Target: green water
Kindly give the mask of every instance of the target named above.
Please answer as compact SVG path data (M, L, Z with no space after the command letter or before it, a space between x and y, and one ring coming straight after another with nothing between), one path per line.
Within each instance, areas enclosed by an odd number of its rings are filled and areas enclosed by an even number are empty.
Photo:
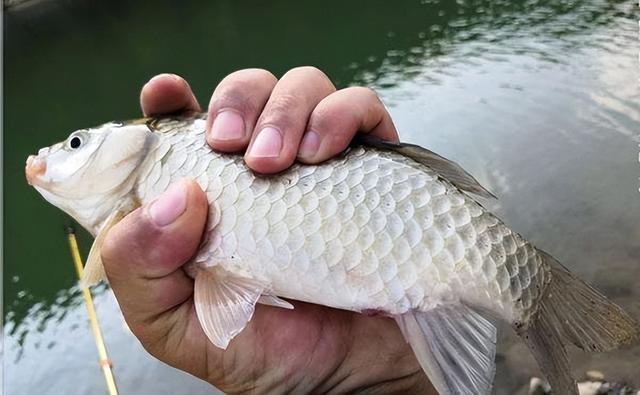
M168 71L186 76L204 106L217 82L228 73L244 67L265 67L278 75L295 66L310 64L322 68L340 88L358 83L376 88L391 111L403 139L420 144L458 161L501 198L491 207L511 226L549 252L640 318L640 197L638 61L637 24L640 14L632 1L500 1L234 2L230 1L158 2L128 1L97 2L93 1L51 1L5 11L4 17L4 336L4 389L7 394L105 393L105 389L80 293L74 285L75 279L63 229L71 220L45 202L24 182L23 167L27 155L68 135L73 129L139 116L138 95L142 83L155 74ZM127 330L111 293L103 286L97 292L98 311L121 393L209 393L209 386L151 359ZM506 330L499 348L495 393L521 393L537 370L523 345ZM587 369L601 369L609 378L640 384L640 346L600 355L571 354L575 373L579 376ZM92 240L83 232L80 242L85 256Z

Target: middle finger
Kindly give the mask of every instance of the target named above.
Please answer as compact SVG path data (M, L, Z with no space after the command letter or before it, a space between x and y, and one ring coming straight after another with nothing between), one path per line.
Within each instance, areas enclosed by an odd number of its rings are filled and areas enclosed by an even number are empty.
M249 167L260 173L274 173L284 170L293 164L297 154L301 138L305 130L310 115L318 103L325 97L335 91L335 87L324 73L313 67L299 67L291 70L282 77L275 87L256 125L249 147L245 156L245 160Z

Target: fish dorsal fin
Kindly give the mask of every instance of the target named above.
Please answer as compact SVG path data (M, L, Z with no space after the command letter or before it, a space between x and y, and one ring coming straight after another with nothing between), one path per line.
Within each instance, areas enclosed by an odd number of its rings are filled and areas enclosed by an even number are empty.
M200 119L205 119L208 113L197 112L189 110L181 110L175 113L165 114L161 117L149 116L122 122L123 125L145 125L153 132L162 132L161 124L168 121L177 120Z
M444 179L463 191L471 193L487 198L496 198L496 196L480 184L475 178L456 163L441 156L432 151L414 144L402 143L396 143L382 140L370 135L362 134L358 134L353 143L385 150L391 150L411 159L432 169Z
M471 395L490 394L495 370L496 330L494 325L473 309L463 305L441 306L425 312L410 312L395 317L405 337L411 346L420 364L440 395L467 394Z
M262 282L253 279L237 276L217 267L198 269L195 279L194 298L196 313L202 328L209 340L219 348L226 349L230 341L243 330L253 315L257 303L263 291L266 287Z
M94 240L81 276L80 283L80 287L84 288L93 285L106 278L106 274L104 268L101 258L101 248L108 231L125 216L125 212L116 209L112 214L109 215Z

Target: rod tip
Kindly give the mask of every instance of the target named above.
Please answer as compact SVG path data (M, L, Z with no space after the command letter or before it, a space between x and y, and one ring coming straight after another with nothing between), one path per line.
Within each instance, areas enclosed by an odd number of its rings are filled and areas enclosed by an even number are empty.
M66 234L71 235L75 235L75 228L71 225L67 225L65 228L65 230Z

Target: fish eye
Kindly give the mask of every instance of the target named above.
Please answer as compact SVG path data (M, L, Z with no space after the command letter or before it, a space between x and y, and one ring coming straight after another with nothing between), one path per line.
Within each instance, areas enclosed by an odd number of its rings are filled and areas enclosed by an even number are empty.
M70 137L67 142L67 147L73 150L77 149L81 147L83 143L83 139L81 135L79 134L75 134Z
M82 143L81 137L75 136L70 140L70 146L72 149L76 149L80 147Z

